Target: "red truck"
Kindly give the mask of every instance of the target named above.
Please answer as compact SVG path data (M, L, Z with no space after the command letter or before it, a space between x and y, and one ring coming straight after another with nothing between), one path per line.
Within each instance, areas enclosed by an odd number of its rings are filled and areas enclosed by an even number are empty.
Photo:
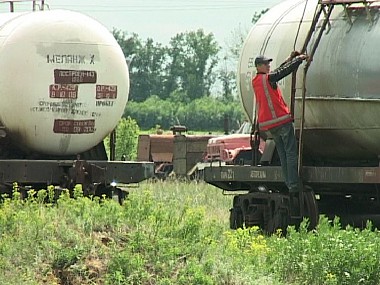
M252 160L251 143L252 139L251 132L251 124L248 122L244 122L238 130L234 133L227 135L216 137L209 139L207 146L207 152L205 157L204 162L211 162L218 161L222 162L226 164L243 164L248 162ZM264 141L261 139L259 147L259 154L261 155L263 151L264 147Z
M237 131L231 134L213 137L208 140L205 155L202 161L198 163L186 174L191 177L195 176L203 179L203 171L206 166L234 165L235 164L242 165L251 163L253 159L251 143L253 140L251 133L251 123L245 121ZM260 138L260 141L257 158L262 164L265 164L266 159L263 155L264 147L264 140ZM274 151L274 146L272 152Z

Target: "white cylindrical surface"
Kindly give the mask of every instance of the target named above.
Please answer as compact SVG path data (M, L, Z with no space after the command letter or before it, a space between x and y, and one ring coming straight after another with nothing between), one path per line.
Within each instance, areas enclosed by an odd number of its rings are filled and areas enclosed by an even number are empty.
M306 100L304 149L317 158L321 157L347 159L376 159L380 153L380 80L380 69L378 65L380 57L379 45L380 41L380 22L368 19L364 7L359 4L355 4L347 10L351 17L352 25L347 18L341 5L337 5L334 9L329 22L331 26L324 32L306 77ZM241 100L248 117L252 119L254 107L251 79L255 74L254 58L261 53L274 59L271 65L272 69L278 67L293 50L300 50L304 43L308 32L317 6L317 0L288 0L282 2L271 9L264 15L251 30L244 44L239 64L239 74L238 83ZM295 115L296 128L300 127L302 85L304 78L304 64L298 68L297 77ZM291 75L278 82L285 99L290 107ZM324 18L323 13L307 49L310 53ZM378 14L378 7L370 11L373 16ZM307 4L304 16L300 25L306 2ZM300 28L298 36L296 31Z
M129 86L128 68L122 50L110 32L98 22L84 15L72 11L57 10L15 14L6 14L0 21L0 119L10 137L25 150L54 155L71 155L85 151L96 145L115 128L123 112L128 98Z

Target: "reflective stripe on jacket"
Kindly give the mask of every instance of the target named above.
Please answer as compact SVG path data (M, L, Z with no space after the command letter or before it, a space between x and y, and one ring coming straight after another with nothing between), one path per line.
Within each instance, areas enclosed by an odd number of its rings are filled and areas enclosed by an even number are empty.
M265 131L292 121L292 118L288 108L282 96L280 88L274 89L271 85L268 79L268 74L259 73L253 78L252 83L253 89L256 97L256 101L258 109L258 121L260 130L264 130Z

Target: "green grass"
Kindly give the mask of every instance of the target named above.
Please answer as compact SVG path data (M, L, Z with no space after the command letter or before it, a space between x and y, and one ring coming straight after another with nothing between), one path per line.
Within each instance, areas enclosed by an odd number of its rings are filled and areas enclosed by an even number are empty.
M198 284L225 284L302 285L380 284L380 236L378 231L372 229L370 224L363 230L349 228L342 230L337 219L333 222L323 218L315 231L307 232L307 223L303 223L299 231L290 228L286 238L279 233L270 237L262 235L258 228L229 230L229 210L233 196L224 196L219 189L203 183L167 181L154 183L150 182L143 183L137 188L130 189L129 198L122 207L112 200L82 198L80 191L76 191L76 199L71 199L64 193L56 203L43 202L50 191L35 193L26 200L6 199L0 206L0 284Z

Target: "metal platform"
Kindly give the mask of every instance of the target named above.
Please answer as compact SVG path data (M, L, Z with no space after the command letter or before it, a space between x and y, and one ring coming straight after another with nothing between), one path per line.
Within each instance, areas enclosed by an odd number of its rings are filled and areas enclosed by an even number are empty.
M41 184L54 185L59 184L68 177L74 179L76 183L81 183L85 181L91 181L91 183L104 183L102 184L119 183L126 184L137 183L147 179L153 177L154 173L154 164L150 162L111 161L95 161L73 160L0 160L0 183L5 184L16 182L23 184Z
M280 166L268 166L231 165L219 166L209 166L204 168L204 179L206 182L228 191L250 190L253 187L264 184L268 185L284 185L284 180ZM303 166L303 182L307 184L367 184L376 184L380 183L380 167L315 167Z

